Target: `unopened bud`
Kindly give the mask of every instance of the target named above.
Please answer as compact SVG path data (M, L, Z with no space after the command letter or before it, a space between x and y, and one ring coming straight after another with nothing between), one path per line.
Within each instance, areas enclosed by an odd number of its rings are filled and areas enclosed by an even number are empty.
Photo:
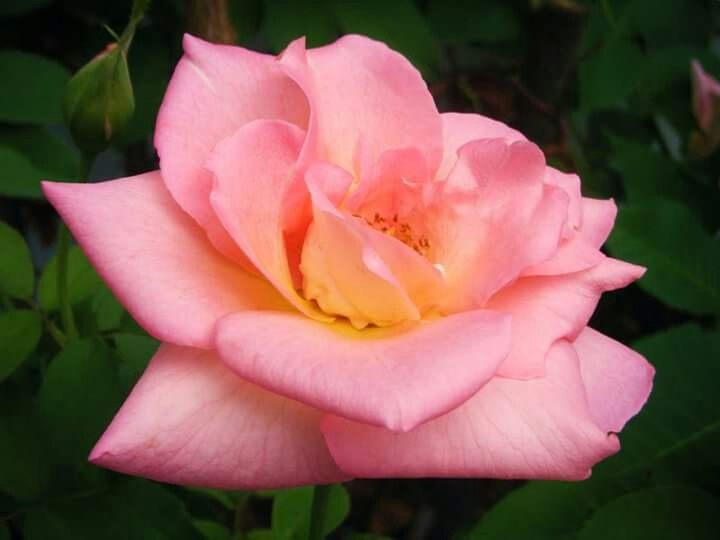
M134 111L134 96L127 63L126 50L113 43L77 72L68 84L63 103L65 118L75 141L85 153L95 154L106 148L115 134L123 128L130 119Z
M717 117L720 116L720 83L706 72L697 60L693 60L691 66L693 90L693 109L698 125L703 132L708 133L710 132Z

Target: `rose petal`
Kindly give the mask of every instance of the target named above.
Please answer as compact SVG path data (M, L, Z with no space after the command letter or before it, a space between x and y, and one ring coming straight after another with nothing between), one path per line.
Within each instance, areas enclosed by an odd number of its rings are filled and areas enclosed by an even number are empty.
M703 131L709 132L712 126L714 111L716 107L714 101L720 100L720 83L707 73L696 59L691 62L691 70L693 90L692 100L694 113L698 124Z
M385 150L413 147L420 150L432 172L438 168L442 152L441 121L432 97L420 74L405 58L382 43L360 36L348 35L330 45L305 51L304 38L291 43L281 56L281 65L305 92L311 107L311 117L308 135L301 162L308 166L312 155L356 173L355 157L361 138L364 146L363 153L369 162L375 162Z
M637 414L645 403L650 393L655 370L641 355L618 342L586 326L575 341L574 346L579 358L581 374L585 385L590 411L597 425L604 431L620 432L628 420Z
M260 54L237 47L211 44L186 34L184 40L184 55L176 67L158 115L154 141L160 158L160 166L165 182L176 201L203 227L216 247L236 260L245 260L243 255L221 225L211 207L209 197L212 186L212 175L203 167L217 143L231 135L244 124L256 119L283 119L304 128L308 120L308 105L304 95L297 85L283 73L273 56Z
M604 243L608 237L613 227L617 213L617 207L613 200L603 200L587 198L583 198L582 202L583 206L583 224L580 233L592 246L599 249Z
M295 290L290 272L283 233L283 199L292 186L295 173L294 165L301 147L304 133L298 128L286 122L277 120L258 120L246 124L233 135L218 144L207 165L215 178L215 185L210 196L213 207L225 228L254 265L277 289L293 305L308 316L327 321L331 320L299 295Z
M426 307L440 293L444 283L440 274L426 259L396 239L374 230L360 220L342 213L332 205L313 178L309 176L308 185L313 203L314 221L308 232L302 256L301 269L305 279L304 288L306 297L317 301L325 312L346 316L358 328L371 323L384 327L404 321L420 319L420 309Z
M444 141L442 162L436 175L437 179L444 180L448 175L457 162L459 149L467 143L475 140L484 139L503 138L509 143L528 140L521 133L502 123L481 115L464 113L441 113L443 137Z
M462 313L436 320L384 328L367 328L359 332L343 321L325 325L297 315L278 313L240 313L228 316L218 324L217 347L221 358L240 376L269 390L318 408L360 421L405 431L458 406L477 391L494 373L497 365L505 356L509 344L510 320L504 315L486 311Z
M88 458L96 464L119 472L151 478L157 481L229 489L262 489L345 481L349 477L338 470L328 452L319 430L320 413L306 406L272 394L236 377L212 352L174 346L165 344L159 349L146 371Z
M603 261L605 257L597 248L592 246L582 235L577 234L572 238L561 242L552 258L539 264L528 267L522 273L522 277L539 276L548 276L574 273L589 269Z
M644 268L610 258L604 258L603 262L585 271L566 275L523 278L496 294L487 304L488 308L512 314L513 320L513 340L511 352L498 369L499 376L522 379L542 376L545 372L546 354L552 343L561 338L573 340L586 325L596 307L602 293L624 287L643 276Z
M575 174L564 173L552 167L546 167L545 176L545 183L558 187L564 190L567 195L569 200L568 211L568 215L563 234L563 238L572 238L582 226L582 210L583 210L580 178Z
M92 263L133 317L150 333L158 339L182 345L210 348L215 321L224 314L245 309L285 309L289 307L268 283L249 274L218 253L210 244L203 232L177 205L166 189L159 172L152 172L133 177L93 184L68 184L44 182L43 187L46 196L59 212Z
M568 198L563 189L542 183L545 172L544 156L534 144L526 142L516 142L509 145L503 139L485 139L466 144L461 150L459 159L444 187L443 202L449 208L437 216L434 237L436 261L444 266L450 291L441 307L447 312L483 306L491 295L515 279L526 269L549 259L557 249L567 215Z
M589 411L575 353L571 345L565 341L556 343L548 353L547 377L527 381L493 378L479 392L458 408L407 433L395 433L388 430L358 423L331 415L322 421L322 430L334 459L341 469L351 475L361 477L470 477L579 480L588 477L593 465L619 449L617 438L604 432L595 425Z

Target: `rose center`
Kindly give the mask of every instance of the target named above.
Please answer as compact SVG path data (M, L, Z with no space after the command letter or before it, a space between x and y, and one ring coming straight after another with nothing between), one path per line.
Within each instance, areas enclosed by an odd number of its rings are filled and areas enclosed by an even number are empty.
M407 221L400 220L396 212L391 218L384 217L379 212L375 212L371 217L353 214L354 217L361 219L372 228L396 239L410 247L421 256L427 257L431 247L430 240L424 235L413 229L412 225Z

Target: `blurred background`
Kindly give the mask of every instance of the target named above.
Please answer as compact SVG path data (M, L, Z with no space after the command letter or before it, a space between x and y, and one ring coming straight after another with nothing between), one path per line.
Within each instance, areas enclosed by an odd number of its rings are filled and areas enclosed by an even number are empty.
M592 478L579 484L482 480L358 480L333 489L328 529L334 538L371 539L715 539L720 538L720 219L720 95L707 95L705 121L693 115L691 61L695 58L712 78L720 78L720 2L713 0L362 0L245 0L209 1L154 0L139 25L127 59L137 107L131 120L93 164L90 177L97 181L156 169L152 137L155 116L187 31L211 40L277 53L294 37L305 35L310 46L325 44L346 33L361 33L384 41L407 56L422 71L441 111L479 112L514 126L542 147L551 165L581 174L585 196L614 197L621 209L607 251L650 269L640 283L604 297L590 325L644 353L657 368L656 387L645 410L622 432L623 451L595 468ZM85 463L89 450L131 388L157 346L124 311L75 246L69 249L68 289L82 339L62 349L56 280L57 215L41 196L39 179L85 180L83 159L63 121L62 101L70 76L115 40L106 27L120 34L130 17L131 1L53 0L1 0L0 13L0 540L171 539L303 539L302 516L307 513L313 489L253 493L183 488L123 477Z

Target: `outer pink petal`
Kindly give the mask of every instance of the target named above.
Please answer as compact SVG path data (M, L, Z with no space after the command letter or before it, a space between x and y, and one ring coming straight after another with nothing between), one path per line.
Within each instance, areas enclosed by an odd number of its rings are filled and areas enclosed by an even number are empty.
M274 57L260 54L237 47L210 44L187 34L184 40L184 55L177 66L158 115L155 136L155 142L164 179L175 200L206 230L213 243L224 253L242 261L244 256L224 230L211 208L209 197L212 186L212 177L204 166L216 144L233 133L244 124L256 119L283 119L304 128L307 124L308 114L307 101L298 86L281 71Z
M602 262L605 257L600 250L589 243L580 233L573 235L573 238L562 241L552 258L539 264L530 267L523 271L523 277L536 276L548 276L573 273L586 270Z
M158 172L152 172L133 177L94 184L78 184L42 183L45 194L58 211L93 264L134 318L156 338L176 344L210 348L215 321L223 315L243 309L287 309L287 304L266 282L249 274L218 253L209 243L203 232L175 203L166 189Z
M583 198L583 222L581 234L593 247L600 248L607 239L613 227L617 214L617 207L613 200L604 200L587 198Z
M469 400L453 411L406 433L399 433L350 421L336 416L330 416L323 421L322 429L331 452L339 467L348 474L360 477L476 477L581 480L589 476L591 466L620 449L615 435L609 435L595 425L589 411L575 353L568 342L558 342L549 352L547 376L526 382L495 377Z
M573 343L579 358L581 374L585 385L590 411L597 425L606 432L620 432L627 421L639 412L649 396L655 371L644 357L616 341L586 326Z
M698 124L703 131L707 132L711 129L714 115L717 107L716 103L720 98L720 83L707 73L696 59L691 62L691 71L693 87L693 110Z
M338 470L329 454L319 430L320 413L306 406L272 394L238 378L210 352L164 344L155 355L146 371L90 455L91 462L123 473L147 477L158 481L230 489L258 489L343 481L349 477Z
M405 58L382 43L360 36L344 36L330 46L304 51L304 39L293 42L281 56L281 63L288 73L305 91L311 106L311 118L306 147L303 151L302 163L309 164L310 156L316 155L349 171L359 172L355 166L355 158L359 143L363 141L363 154L370 163L374 163L385 150L412 147L419 149L425 158L429 169L434 172L439 165L442 150L441 121L432 97L419 73Z
M217 146L208 164L208 168L215 176L215 186L210 196L213 207L225 228L259 271L296 307L308 316L327 321L332 319L324 315L296 292L290 272L283 233L283 211L285 197L291 187L295 171L294 165L301 147L304 133L298 128L286 122L277 120L259 120L247 124Z
M569 197L568 218L563 231L563 237L557 251L550 259L528 268L523 272L523 276L554 275L578 272L589 268L601 262L604 257L599 248L613 224L615 214L608 224L609 210L607 203L612 205L612 201L598 201L591 199L584 199L581 195L580 180L577 175L563 173L551 167L546 168L545 183L562 188ZM590 206L587 219L584 217L585 209ZM599 207L594 203L601 203ZM600 236L602 240L598 243Z
M218 324L217 345L221 358L240 376L274 392L345 417L395 430L407 431L428 420L455 408L471 396L493 375L498 364L505 356L509 343L510 319L500 314L484 311L462 313L436 320L384 328L368 328L358 332L346 323L322 324L300 316L280 313L237 313L224 319Z
M583 210L580 179L576 174L564 173L552 167L547 167L545 174L545 183L558 187L564 190L569 199L568 211L568 215L563 234L563 238L571 238L581 228L583 221Z
M495 295L488 303L488 308L512 314L513 320L513 340L511 352L498 370L499 375L512 378L529 378L542 376L545 372L545 355L554 341L563 338L574 339L585 326L595 309L602 293L626 286L643 275L644 268L606 257L603 262L588 270L566 275L523 278Z
M457 161L459 149L467 143L476 140L483 139L502 138L509 142L524 141L528 140L521 133L502 123L481 115L462 113L441 113L444 144L441 165L436 175L436 179L445 180Z

